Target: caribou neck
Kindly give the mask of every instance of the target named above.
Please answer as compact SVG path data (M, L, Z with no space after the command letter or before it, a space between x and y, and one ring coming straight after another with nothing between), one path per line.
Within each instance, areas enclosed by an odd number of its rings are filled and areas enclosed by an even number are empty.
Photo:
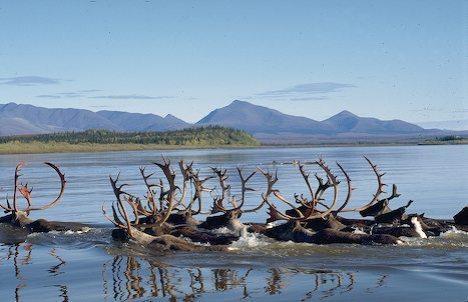
M25 227L33 222L34 221L29 218L27 213L22 211L16 211L12 216L12 224L19 227Z

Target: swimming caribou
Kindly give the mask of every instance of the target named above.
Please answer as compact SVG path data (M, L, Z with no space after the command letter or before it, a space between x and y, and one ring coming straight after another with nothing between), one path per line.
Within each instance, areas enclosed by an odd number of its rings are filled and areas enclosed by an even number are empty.
M127 183L120 182L120 174L109 179L115 199L111 207L112 214L108 215L103 203L102 213L115 227L111 236L117 240L131 240L159 251L181 250L186 251L226 251L231 243L250 232L276 240L318 244L348 243L359 244L401 244L406 236L424 238L435 236L454 227L467 231L467 207L455 216L455 221L426 218L424 214L406 213L413 200L393 209L391 205L401 196L396 185L392 184L390 195L385 192L387 186L383 178L384 174L368 157L364 157L376 179L376 191L363 206L349 207L354 189L350 175L341 163L336 163L335 171L322 159L311 162L291 162L298 170L298 174L304 183L304 191L295 193L290 199L277 188L278 170L272 172L260 167L247 172L239 166L235 171L235 179L231 179L228 170L212 167L205 174L194 168L193 162L187 163L182 160L173 166L169 160L163 157L161 161L153 164L160 173L149 173L144 166L139 169L146 192L139 197L126 191ZM42 219L32 220L29 216L31 212L47 209L57 205L63 197L67 181L59 167L51 163L44 163L54 170L60 181L60 188L57 196L42 206L33 206L32 189L20 181L23 162L16 166L14 177L14 189L11 201L7 196L5 204L0 204L6 215L0 218L0 222L25 229L29 232L74 231L84 230L88 227L81 223L49 221ZM241 221L243 213L256 212L267 206L268 219L263 223ZM257 194L257 203L247 207L247 194ZM315 173L316 186L308 170L309 166L316 166L320 173ZM342 215L353 212L362 218L350 218ZM207 212L202 209L206 203L213 205ZM263 180L262 191L257 187ZM24 207L19 206L22 197ZM346 192L341 199L341 192Z
M44 219L33 220L29 218L30 212L45 210L56 206L60 201L64 193L66 185L66 181L64 173L62 173L58 166L49 162L43 163L53 169L58 176L60 181L60 187L58 195L51 201L41 206L33 206L33 197L32 195L33 189L29 187L28 183L24 184L20 182L22 168L25 166L24 162L20 162L15 168L13 193L11 202L6 196L6 204L0 204L0 208L4 210L7 215L0 217L0 223L7 223L13 226L26 229L30 232L69 231L82 231L89 228L84 224L72 222L49 221ZM21 196L24 200L26 206L21 208L19 199Z
M276 187L279 173L266 171L260 167L246 174L239 166L236 170L238 177L238 195L232 194L232 187L227 170L212 167L208 176L200 178L200 171L194 169L192 163L179 162L179 175L172 169L170 161L164 158L161 163L154 163L162 172L163 178L153 184L150 179L155 173L145 174L145 168L139 168L147 190L143 198L136 197L120 189L128 184L116 185L118 179L109 178L118 202L112 209L114 219L109 219L118 227L114 232L114 238L130 238L145 242L147 235L168 238L178 238L177 245L187 238L192 242L205 243L224 246L236 240L247 232L256 232L276 240L321 244L342 243L367 244L398 244L404 241L399 237L421 237L436 236L454 224L427 218L422 214L407 214L406 211L413 201L394 210L390 208L389 202L400 197L396 185L392 185L391 195L384 196L386 185L383 180L384 174L369 158L365 158L376 178L377 188L370 201L361 207L353 208L348 207L354 189L349 175L342 165L337 163L338 170L344 178L346 194L342 202L339 202L338 193L341 182L329 166L321 159L311 163L321 169L324 175L315 174L317 185L315 191L310 180L310 173L306 171L306 163L293 162L304 181L307 193L295 193L291 202ZM259 191L247 183L259 172L265 178L266 185L257 205L249 209L245 209L247 192ZM269 217L265 223L247 223L240 220L243 213L259 211L264 206L268 207ZM203 201L207 194L212 201L211 211L206 212L202 211ZM125 205L132 209L135 217L133 221L118 218L126 215ZM362 219L344 218L341 213L354 212L361 214ZM285 205L291 209L284 211L279 211L278 203ZM216 183L216 188L210 188L205 184L210 180ZM332 197L328 203L324 197L330 189ZM226 229L229 234L216 232L221 228ZM203 220L197 218L203 215L209 215ZM187 192L189 187L193 188L192 193ZM282 224L271 225L283 220Z

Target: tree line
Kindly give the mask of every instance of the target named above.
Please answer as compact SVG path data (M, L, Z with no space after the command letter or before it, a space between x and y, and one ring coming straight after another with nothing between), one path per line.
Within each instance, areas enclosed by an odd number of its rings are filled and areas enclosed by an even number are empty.
M98 129L94 129L78 132L59 132L47 134L27 135L10 136L0 137L0 143L17 142L25 143L38 142L46 143L59 142L63 142L73 144L87 143L98 144L150 144L173 145L259 145L259 142L248 133L244 131L235 129L218 126L207 126L205 127L195 127L179 130L159 132L121 132Z

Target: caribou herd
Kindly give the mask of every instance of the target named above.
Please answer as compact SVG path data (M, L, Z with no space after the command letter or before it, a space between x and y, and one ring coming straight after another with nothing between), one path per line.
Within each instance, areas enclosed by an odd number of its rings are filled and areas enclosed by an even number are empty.
M247 173L239 166L235 172L238 180L235 188L226 169L211 167L209 173L202 174L193 165L182 160L175 166L166 158L154 163L162 176L156 179L155 173L148 173L143 166L139 169L146 192L139 197L127 192L128 184L120 182L119 175L108 178L115 198L108 211L102 204L103 216L114 225L112 236L115 240L136 242L151 249L163 252L179 250L184 251L230 251L230 244L249 233L257 233L278 241L290 241L298 243L323 244L401 244L409 237L427 238L435 236L454 228L468 232L468 207L464 207L452 220L431 219L417 213L409 213L408 209L413 201L392 210L390 206L399 195L396 184L391 186L391 192L387 193L387 185L383 179L384 174L369 158L364 157L376 178L376 189L369 202L359 207L349 207L354 188L350 176L341 164L337 163L335 171L321 159L313 162L290 162L295 166L304 183L305 192L299 192L289 198L277 188L278 173L259 167ZM21 180L23 163L18 164L15 169L13 194L0 204L6 215L0 218L1 223L24 229L31 233L55 231L82 231L91 227L84 224L72 222L49 221L42 219L32 220L29 216L31 212L47 209L57 205L63 197L67 181L64 174L57 165L47 162L47 166L55 171L60 181L60 189L57 197L41 206L34 206L31 188ZM241 220L242 214L259 211L266 208L268 217L264 223L248 223ZM256 204L248 208L246 204L247 195L253 191L260 193ZM264 179L261 191L251 186L250 182L256 173ZM363 218L357 219L345 218L343 213L356 212ZM314 164L321 172L312 176L307 168ZM208 201L213 206L205 212L203 207ZM344 198L339 198L339 191L345 192Z

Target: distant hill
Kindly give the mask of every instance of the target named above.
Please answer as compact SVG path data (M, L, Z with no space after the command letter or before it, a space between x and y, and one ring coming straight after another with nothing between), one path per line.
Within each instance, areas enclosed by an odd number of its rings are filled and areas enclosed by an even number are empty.
M97 115L104 117L118 127L119 130L130 131L161 131L183 129L192 125L171 115L168 115L164 118L160 116L152 114L148 114L132 113L116 111L97 111ZM109 128L101 128L105 130Z
M360 117L348 111L343 111L332 117L323 121L316 121L308 118L284 114L276 110L242 101L234 101L228 106L214 110L196 124L199 125L219 125L241 129L254 134L268 134L293 133L296 135L304 134L313 135L326 135L331 136L343 133L378 134L392 135L397 134L422 133L424 129L416 125L399 120L385 121L373 118Z
M0 127L0 135L28 134L53 132L62 131L78 131L93 128L118 130L118 127L108 120L89 110L75 109L51 109L21 104L9 103L5 105L0 105L0 123L2 126L6 124L8 127Z
M329 125L338 133L357 133L380 134L397 134L420 133L424 132L424 128L401 120L391 120L387 121L374 118L360 117L348 111L343 111L322 122Z
M468 131L459 132L435 129L425 129L417 125L400 120L382 120L375 118L358 116L348 111L343 111L323 121L318 121L305 117L285 114L279 111L247 102L237 100L224 107L215 109L195 124L191 124L169 114L164 117L152 114L131 113L119 111L100 111L96 112L80 109L52 109L20 104L10 103L0 106L0 136L12 135L35 134L74 131L84 131L90 129L103 129L121 132L150 132L174 130L212 125L216 125L238 129L246 131L264 143L297 144L324 143L388 142L405 141L416 138L420 140L438 136L455 135L468 135Z
M236 100L229 105L225 107L217 109L211 112L205 117L196 123L198 125L220 125L244 130L254 134L261 133L276 134L286 132L290 133L307 134L311 133L318 134L333 134L334 130L332 126L308 118L284 114L276 110L261 106L256 105L243 101Z
M82 109L52 109L13 103L9 103L4 105L0 105L0 135L10 135L33 134L70 131L82 131L90 129L103 129L121 131L161 131L183 129L191 125L173 116L169 115L164 118L153 114L148 114L132 113L113 111L106 111L94 112Z

